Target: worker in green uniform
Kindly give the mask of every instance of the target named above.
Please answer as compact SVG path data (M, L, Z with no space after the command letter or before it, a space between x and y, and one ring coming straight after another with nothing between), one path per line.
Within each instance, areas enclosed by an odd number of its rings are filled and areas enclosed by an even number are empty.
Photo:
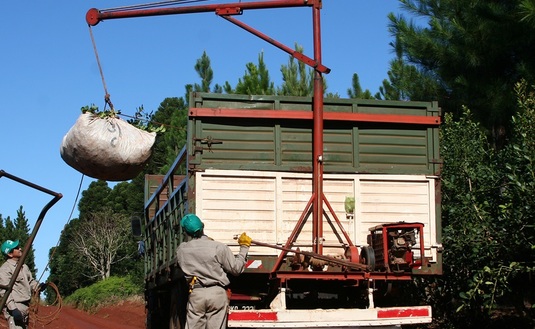
M181 243L177 249L177 259L186 279L190 284L191 290L187 305L187 312L185 329L226 328L228 312L229 301L226 289L230 282L227 273L236 276L244 271L247 255L252 239L244 232L238 239L240 250L236 257L227 245L213 240L204 235L204 225L198 216L190 213L181 219L181 227L190 238L189 241Z
M28 266L24 263L19 272L11 292L7 299L4 309L2 311L7 320L9 329L26 329L29 321L29 307L32 295L35 291L40 292L46 288L46 283L40 283L34 279ZM0 285L8 286L14 273L18 262L22 255L22 250L18 241L7 240L0 246L1 252L6 259L0 268ZM0 288L0 297L4 296L6 290Z

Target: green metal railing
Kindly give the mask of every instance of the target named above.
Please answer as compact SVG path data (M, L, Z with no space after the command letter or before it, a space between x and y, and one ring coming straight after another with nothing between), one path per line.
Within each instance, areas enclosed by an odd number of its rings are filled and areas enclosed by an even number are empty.
M187 212L187 182L185 176L179 173L185 172L186 158L186 148L183 148L181 152L156 190L145 203L145 214L143 224L143 230L147 249L145 253L145 274L147 280L158 279L159 274L169 272L171 264L176 264L175 258L176 249L183 239L183 237L180 226L180 220ZM178 181L176 177L184 177Z

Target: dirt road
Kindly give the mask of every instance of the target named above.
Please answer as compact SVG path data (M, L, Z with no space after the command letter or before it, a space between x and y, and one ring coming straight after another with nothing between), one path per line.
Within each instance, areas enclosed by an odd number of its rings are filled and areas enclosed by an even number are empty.
M109 307L104 307L94 314L90 314L64 305L59 311L57 307L40 306L37 311L36 317L37 321L30 326L31 329L145 329L145 310L142 302L125 302ZM6 324L4 320L2 324Z

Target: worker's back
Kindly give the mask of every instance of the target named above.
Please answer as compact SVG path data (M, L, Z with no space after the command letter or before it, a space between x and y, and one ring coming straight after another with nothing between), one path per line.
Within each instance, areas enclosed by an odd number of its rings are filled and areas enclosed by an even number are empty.
M224 287L230 283L226 273L237 275L241 273L244 269L245 259L244 255L235 257L231 251L225 244L211 239L204 235L199 238L193 239L180 245L177 250L177 258L179 265L189 281L195 276L197 283L203 286L207 286L220 285Z

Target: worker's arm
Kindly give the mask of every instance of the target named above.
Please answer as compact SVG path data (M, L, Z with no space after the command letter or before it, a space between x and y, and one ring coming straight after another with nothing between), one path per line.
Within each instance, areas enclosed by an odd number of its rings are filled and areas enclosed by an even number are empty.
M234 255L228 246L222 244L218 251L220 255L220 260L222 265L225 272L236 276L243 272L245 265L248 251L250 247L244 246L240 246L240 251L238 255L234 257Z
M0 285L7 286L11 280L12 274L7 271L0 270ZM10 294L7 299L6 304L6 308L9 310L17 309L16 308L15 302L12 296L12 294ZM2 298L5 294L6 290L2 289L0 289L0 298Z
M26 276L32 292L35 292L39 290L39 282L33 278L33 276L29 268L26 264L23 265L24 269L24 272Z

